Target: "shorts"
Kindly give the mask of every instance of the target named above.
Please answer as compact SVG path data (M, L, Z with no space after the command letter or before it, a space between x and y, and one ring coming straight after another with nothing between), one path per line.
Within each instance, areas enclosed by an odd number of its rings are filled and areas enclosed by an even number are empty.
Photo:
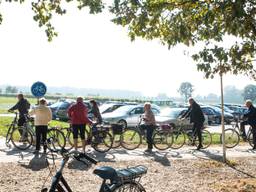
M80 135L81 140L85 140L85 129L86 125L85 124L73 125L75 124L72 125L73 131L73 139L78 139L78 133L79 131Z

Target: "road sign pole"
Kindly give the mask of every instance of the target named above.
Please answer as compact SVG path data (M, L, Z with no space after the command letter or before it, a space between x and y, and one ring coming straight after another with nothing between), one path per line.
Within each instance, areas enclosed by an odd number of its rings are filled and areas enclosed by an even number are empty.
M221 120L222 134L222 139L223 155L223 162L226 162L226 151L225 138L225 134L224 119L224 103L223 88L223 75L224 74L220 73L220 77L221 89L221 114L222 112L221 116Z

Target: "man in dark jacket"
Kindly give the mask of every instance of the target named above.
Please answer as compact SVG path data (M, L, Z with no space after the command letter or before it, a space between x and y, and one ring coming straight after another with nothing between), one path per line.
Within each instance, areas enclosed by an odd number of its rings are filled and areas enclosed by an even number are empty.
M249 125L248 124L252 127L253 141L254 147L253 145L253 150L255 150L256 148L256 109L253 105L251 100L247 100L245 104L248 109L246 113L244 114L244 118L248 118L246 119L248 120L241 122L240 127L243 133L243 136L247 137L246 136L245 129L245 125Z
M23 94L19 94L17 95L18 101L13 107L8 110L9 111L11 111L18 110L19 112L18 126L23 126L26 121L26 120L25 116L27 115L30 108L30 104L27 100L27 99L24 98Z
M197 150L199 150L203 147L202 144L202 132L203 124L205 120L203 113L200 106L195 102L193 98L189 98L189 102L190 106L187 112L181 117L186 118L190 117L190 122L193 123L193 134L197 136L199 141L199 146L198 144Z

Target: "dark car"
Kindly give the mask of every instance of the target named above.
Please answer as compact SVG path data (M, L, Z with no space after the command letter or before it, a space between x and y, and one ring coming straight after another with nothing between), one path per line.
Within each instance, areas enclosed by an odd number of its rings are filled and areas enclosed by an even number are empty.
M61 101L54 103L50 105L49 106L50 110L51 108L52 114L52 119L56 119L57 115L56 117L56 113L58 109L61 105L63 102Z
M66 100L64 101L63 101L56 111L56 118L62 121L67 121L69 120L68 115L68 109L71 105L75 103L75 101L73 100ZM90 111L91 109L91 104L90 106L89 101L84 101L84 103L88 109L89 112L88 115L89 118L92 118L93 115L92 114Z
M203 113L208 116L208 122L209 126L211 124L217 123L215 124L220 124L221 122L221 109L217 107L213 106L201 106ZM229 113L224 111L224 122L228 124L229 124L234 120L234 116L233 115Z

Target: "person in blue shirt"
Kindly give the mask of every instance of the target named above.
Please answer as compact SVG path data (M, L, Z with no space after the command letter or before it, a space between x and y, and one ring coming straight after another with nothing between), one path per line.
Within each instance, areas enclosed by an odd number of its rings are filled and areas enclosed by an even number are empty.
M253 145L253 150L255 150L256 148L256 109L253 105L251 100L247 100L245 103L245 104L248 109L246 113L244 114L244 118L246 118L246 120L241 122L240 127L240 128L242 132L243 137L246 137L245 129L245 125L250 125L252 127L253 141L254 147Z

